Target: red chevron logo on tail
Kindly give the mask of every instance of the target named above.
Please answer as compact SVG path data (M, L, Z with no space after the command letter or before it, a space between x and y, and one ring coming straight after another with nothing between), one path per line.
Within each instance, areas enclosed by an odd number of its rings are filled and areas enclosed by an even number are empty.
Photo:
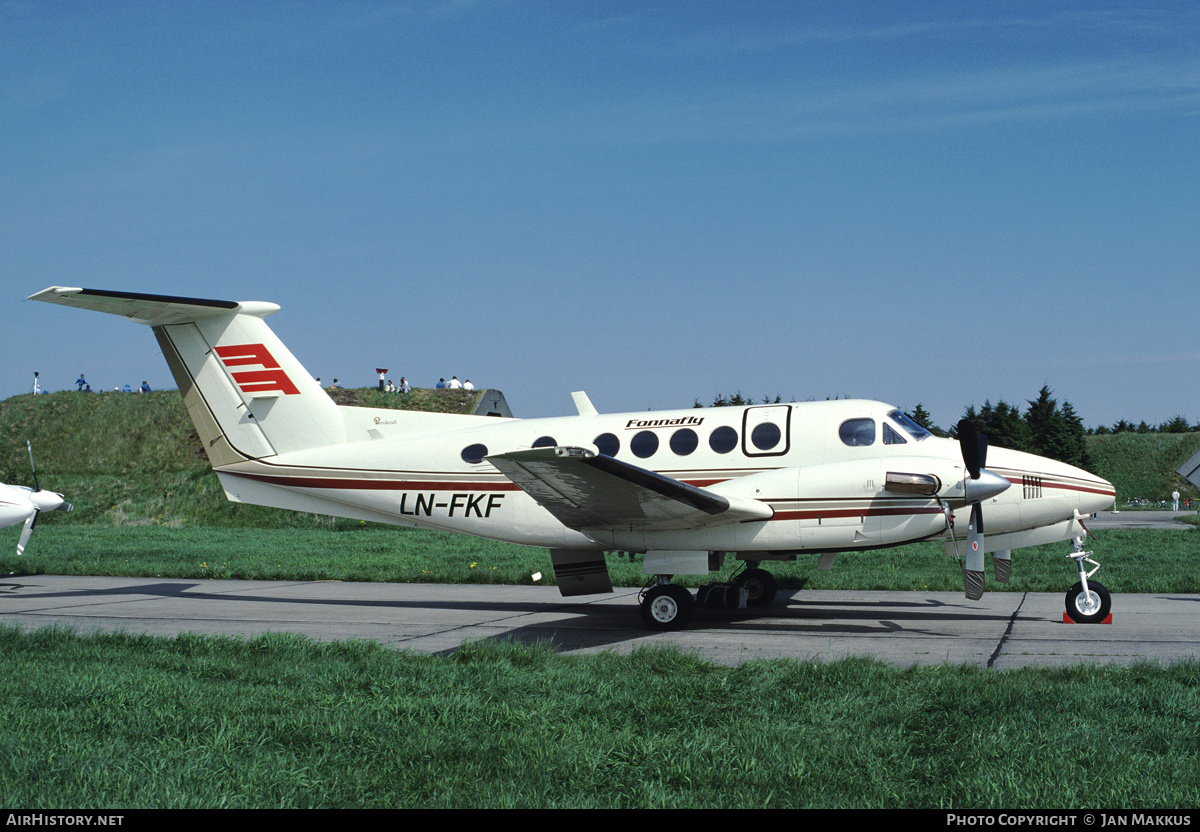
M246 393L257 393L279 391L286 395L300 395L299 390L263 344L217 346L214 350L242 391ZM235 371L231 368L243 366L261 366L263 370Z

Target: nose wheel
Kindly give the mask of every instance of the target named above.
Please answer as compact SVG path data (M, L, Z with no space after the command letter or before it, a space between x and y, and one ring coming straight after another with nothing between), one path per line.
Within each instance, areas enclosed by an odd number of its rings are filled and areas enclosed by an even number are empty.
M1102 621L1108 616L1111 606L1110 594L1106 588L1098 582L1093 581L1088 583L1086 589L1082 583L1077 583L1066 593L1066 613L1075 623L1098 623Z

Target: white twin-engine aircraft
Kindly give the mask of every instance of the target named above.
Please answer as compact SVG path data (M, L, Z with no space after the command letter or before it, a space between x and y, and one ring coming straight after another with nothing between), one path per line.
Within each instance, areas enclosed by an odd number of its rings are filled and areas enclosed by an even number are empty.
M73 511L73 506L66 502L62 494L43 490L38 486L37 475L33 460L32 444L27 441L34 484L33 488L23 486L0 483L0 527L7 527L20 523L25 524L18 540L16 552L18 556L22 555L29 541L41 511Z
M1067 613L1075 622L1099 622L1109 613L1110 594L1090 577L1099 567L1081 545L1086 532L1081 519L1114 503L1111 483L1061 462L998 447L991 450L964 419L958 443L933 436L896 408L879 402L846 400L626 414L599 414L583 393L574 393L578 416L521 419L337 406L263 321L278 305L52 287L30 299L116 314L152 327L229 500L392 524L457 532L548 549L564 597L612 591L605 552L642 553L645 574L653 576L641 597L641 616L651 629L685 627L697 602L738 608L770 603L776 582L761 563L817 553L826 569L839 552L890 547L934 538L945 541L948 555L965 555L964 581L968 599L982 597L985 551L993 551L996 580L1008 580L1011 549L1071 539L1080 581L1067 594ZM744 567L728 584L710 584L695 597L671 576L717 572L731 553Z

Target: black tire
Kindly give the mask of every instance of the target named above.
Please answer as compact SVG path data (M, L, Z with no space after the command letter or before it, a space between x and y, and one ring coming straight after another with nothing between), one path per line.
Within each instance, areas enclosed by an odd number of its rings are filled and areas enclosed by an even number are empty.
M1102 622L1109 614L1111 607L1111 597L1107 589L1100 583L1090 581L1088 585L1091 596L1090 598L1084 596L1081 582L1075 584L1066 594L1065 603L1067 616L1074 622L1084 624Z
M747 605L751 607L759 607L768 605L775 599L777 592L777 582L773 575L767 571L756 567L745 571L738 576L733 587L737 589L747 589Z
M695 601L689 590L681 586L670 584L655 586L645 594L640 609L643 621L648 628L662 631L680 629L687 626L693 616Z

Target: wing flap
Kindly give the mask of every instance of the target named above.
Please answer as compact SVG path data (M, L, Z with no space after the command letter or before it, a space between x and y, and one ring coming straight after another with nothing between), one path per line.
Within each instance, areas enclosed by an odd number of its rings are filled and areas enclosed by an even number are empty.
M562 446L511 452L487 457L488 461L565 525L580 530L667 531L771 518L774 510L759 501L721 495L586 449Z

